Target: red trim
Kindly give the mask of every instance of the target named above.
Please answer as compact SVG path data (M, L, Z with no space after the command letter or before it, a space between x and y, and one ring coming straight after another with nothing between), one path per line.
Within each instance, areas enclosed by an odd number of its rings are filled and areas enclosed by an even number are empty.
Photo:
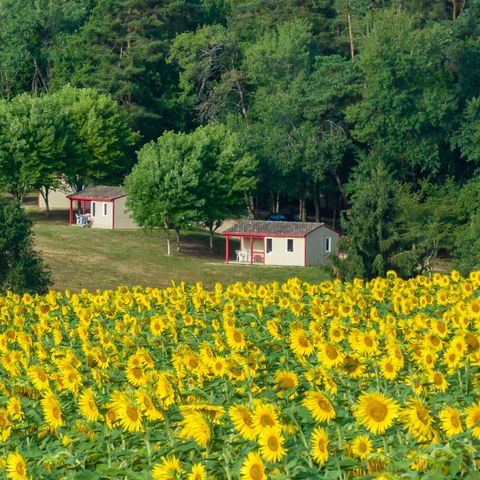
M254 238L252 234L250 237L250 264L253 264L253 238Z
M108 202L112 202L119 198L123 198L121 197L109 198L105 198L85 197L69 196L67 197L71 200L80 201L89 201Z
M229 234L225 235L226 241L226 250L225 259L227 265L229 262Z
M113 200L112 203L112 230L116 229L115 228L115 200Z
M228 232L228 234L223 234L225 235L238 237L242 237L263 238L268 237L295 238L304 238L305 236L306 235L292 234L250 234L234 232Z

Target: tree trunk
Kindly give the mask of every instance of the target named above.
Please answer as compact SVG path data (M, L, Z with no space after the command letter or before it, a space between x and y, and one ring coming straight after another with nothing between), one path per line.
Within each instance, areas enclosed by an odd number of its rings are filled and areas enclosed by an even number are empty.
M344 207L348 205L347 199L343 190L343 184L338 174L335 170L330 170L329 173L331 174L335 181L337 185L341 200L341 207Z
M275 200L275 193L272 189L270 192L271 204L271 210L273 213L277 213L275 209L276 205Z
M456 0L452 0L452 20L455 21L457 17L457 2Z
M176 238L176 249L178 253L180 250L180 231L176 226L175 230Z
M302 182L300 186L299 193L299 199L298 197L299 205L299 216L302 222L306 222L306 210L305 189L305 184Z
M41 189L40 192L45 203L46 209L46 215L48 218L50 213L49 206L49 189L48 187L44 187L44 189Z
M213 225L210 225L209 228L209 232L210 236L209 241L209 247L212 254L213 252L213 238L214 232Z
M318 184L316 181L314 184L314 194L313 199L314 203L315 215L315 222L319 223L320 221L320 204L319 191Z
M355 57L355 53L354 42L352 24L350 14L348 10L347 11L347 19L349 34L349 38L350 48L351 58L354 59Z
M260 215L259 210L259 202L258 195L255 196L254 207L254 219L258 219Z
M170 235L170 229L169 225L165 220L164 227L166 232L167 240L167 255L170 256L171 256L171 252Z
M255 217L254 206L253 197L246 192L245 193L245 199L248 213L249 219L254 219Z
M275 213L279 213L280 209L280 192L276 192L276 196L275 209Z
M335 199L335 203L333 216L332 223L333 228L336 229L337 210L337 209L339 202L339 196L340 195L336 194Z
M306 220L306 216L305 199L303 195L299 197L299 216L302 222L305 222Z

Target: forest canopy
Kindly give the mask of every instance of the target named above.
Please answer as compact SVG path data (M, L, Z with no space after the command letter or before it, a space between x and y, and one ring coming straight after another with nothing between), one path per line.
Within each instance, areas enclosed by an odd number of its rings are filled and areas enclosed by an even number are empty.
M407 275L430 267L436 255L451 256L463 272L478 266L480 127L480 0L355 0L117 0L66 0L62 1L2 0L0 39L0 133L4 139L1 155L3 188L20 183L14 161L37 173L26 187L53 186L59 173L78 183L100 180L120 183L138 161L153 151L151 142L156 142L160 153L166 140L182 145L207 131L223 131L242 152L238 157L248 180L232 204L238 214L238 198L245 199L245 213L258 218L267 211L295 210L302 220L325 221L346 233L343 247L349 255L336 265L344 275L380 276L393 267ZM93 111L105 130L84 129L82 115ZM199 203L186 217L206 223L205 206ZM84 172L75 167L93 155L98 160ZM8 129L12 118L24 129L17 134ZM115 118L116 128L107 119ZM227 212L213 215L225 218Z

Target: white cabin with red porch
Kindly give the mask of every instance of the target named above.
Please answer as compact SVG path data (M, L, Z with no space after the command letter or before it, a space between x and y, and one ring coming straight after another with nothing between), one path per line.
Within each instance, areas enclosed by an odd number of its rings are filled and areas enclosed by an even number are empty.
M70 225L76 225L87 227L110 229L116 229L121 228L126 229L137 228L137 225L126 208L126 192L122 187L116 186L88 186L84 190L67 196L70 203L70 215L69 219Z
M336 254L336 248L340 233L323 223L265 221L249 220L239 222L227 229L224 233L226 241L226 263L257 264L293 266L303 266L327 264L328 255ZM240 241L239 248L231 247L231 239L236 239Z

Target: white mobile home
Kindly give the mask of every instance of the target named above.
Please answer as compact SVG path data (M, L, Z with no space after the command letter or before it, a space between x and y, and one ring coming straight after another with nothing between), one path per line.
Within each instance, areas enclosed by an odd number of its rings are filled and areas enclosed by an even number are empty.
M327 255L336 253L336 245L340 236L338 232L323 223L295 222L253 221L241 221L231 227L224 232L226 240L226 263L232 262L237 263L259 263L267 265L302 266L327 264ZM229 243L230 238L240 238L240 248L232 254Z
M70 225L74 225L89 226L95 228L113 229L122 228L137 228L137 225L132 218L130 213L126 209L126 193L122 187L114 186L90 186L79 192L68 196L70 204Z

